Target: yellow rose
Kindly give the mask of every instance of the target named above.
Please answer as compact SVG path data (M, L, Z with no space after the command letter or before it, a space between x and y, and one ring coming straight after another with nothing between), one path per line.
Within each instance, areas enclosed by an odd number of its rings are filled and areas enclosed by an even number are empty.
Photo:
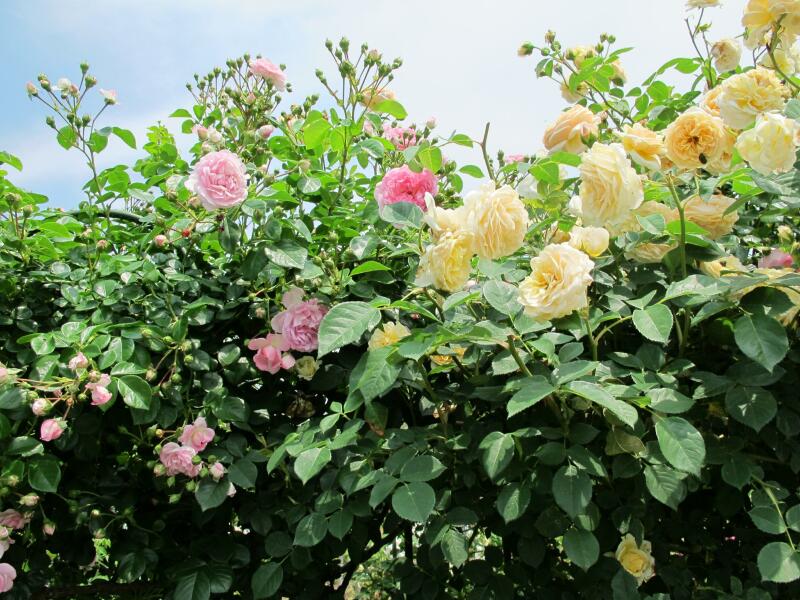
M574 226L569 233L569 245L584 252L593 258L600 256L608 249L610 236L608 231L601 227L586 227Z
M792 170L796 159L796 150L800 142L800 125L795 120L776 113L766 113L759 116L754 127L740 135L736 144L736 148L743 159L747 161L751 168L764 175L788 172Z
M598 136L598 118L588 109L579 105L575 105L566 111L561 113L554 123L547 128L544 134L543 142L546 149L552 152L561 150L578 154L584 152L587 148L583 141L591 136Z
M361 102L364 106L371 109L373 108L382 102L389 100L396 100L396 94L392 91L385 87L379 89L373 88L369 88L362 93L363 98Z
M474 240L471 233L461 231L442 235L436 243L427 247L425 254L421 258L416 280L416 285L423 286L433 285L438 288L450 292L454 292L463 288L469 280L471 269L471 262L474 251Z
M452 209L437 207L434 198L430 193L425 193L426 210L424 220L430 228L434 242L446 233L455 233L467 229L467 209L463 206Z
M453 363L453 357L456 356L459 360L462 359L467 349L466 347L458 347L456 346L447 348L453 352L449 354L435 354L430 357L432 363L437 366L446 366Z
M572 61L579 70L587 59L593 57L596 53L594 47L582 45L580 46L576 46L567 50L566 55L565 56Z
M625 257L636 262L644 264L660 263L666 254L678 246L674 243L653 243L647 242L638 244L633 248L625 252Z
M622 567L636 579L638 586L647 581L655 575L655 561L651 554L652 550L651 542L643 540L641 546L637 545L635 538L630 534L626 534L618 546L615 553L615 557Z
M608 145L596 143L584 157L580 169L581 182L579 190L580 195L572 199L570 206L580 217L584 225L607 227L623 222L629 215L632 210L641 205L643 198L643 187L642 182L626 155L623 146L617 143Z
M737 140L737 136L734 130L726 128L724 137L722 150L718 157L705 165L705 170L716 175L721 175L729 172L734 153L735 144Z
M588 87L585 82L581 82L576 89L576 92L572 92L566 83L562 83L560 86L560 90L562 98L569 103L573 104L581 100L588 92Z
M774 49L773 54L775 61L773 64L773 58L767 53L764 54L759 62L760 66L770 69L774 69L776 64L779 70L786 75L793 75L800 71L800 50L796 45L792 45L785 48L781 45Z
M538 320L548 320L566 316L577 310L588 307L587 289L593 280L591 273L595 263L584 253L565 243L547 245L539 255L531 260L532 273L519 284L519 301L523 306L526 314Z
M775 19L770 6L772 0L749 0L745 8L742 20L742 24L746 29L745 45L751 50L762 44L766 33L770 30Z
M730 255L713 261L700 262L699 267L700 271L707 275L715 278L719 278L723 276L735 275L742 272L746 272L746 268L737 257Z
M297 359L294 366L295 370L300 378L306 380L312 380L319 367L319 362L311 356L304 356L298 359Z
M714 161L719 158L726 146L727 136L722 119L714 116L701 108L693 107L683 113L667 127L664 139L667 157L680 169L693 169L702 167L706 163Z
M706 200L699 196L694 196L686 201L684 205L684 215L686 220L692 222L706 230L710 239L716 239L731 232L738 219L738 215L736 211L724 214L727 209L734 203L734 199L725 196L721 194L715 194Z
M517 192L507 184L495 189L494 183L482 184L479 189L466 195L464 205L466 210L468 227L475 241L475 250L479 257L489 259L497 259L513 254L522 246L530 222L528 213Z
M411 334L410 330L401 323L387 322L381 328L377 328L373 333L368 343L368 348L372 350L388 346L396 343Z
M718 99L720 114L725 124L735 129L744 129L752 124L758 114L773 110L782 111L788 91L772 70L758 67L743 73L734 75L727 79L721 84L722 90Z
M642 166L652 170L659 170L661 167L661 156L665 154L665 149L662 136L637 122L632 126L625 125L622 134L620 134L622 145L633 161Z
M780 24L785 33L788 37L792 38L800 34L800 0L770 0L770 9L773 16L773 20L776 22L780 20Z
M736 39L726 38L714 43L711 48L711 54L714 60L714 67L719 72L724 72L736 69L739 65L742 51L740 43Z
M720 113L718 103L719 96L722 91L722 86L717 86L706 92L700 99L699 106L714 116L720 116Z

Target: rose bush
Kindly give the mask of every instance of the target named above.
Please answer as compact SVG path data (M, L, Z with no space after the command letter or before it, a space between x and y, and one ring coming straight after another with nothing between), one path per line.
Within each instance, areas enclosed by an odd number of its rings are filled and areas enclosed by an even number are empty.
M21 160L0 152L0 290L0 592L9 598L270 598L394 597L447 598L788 598L800 595L800 513L799 276L797 270L800 191L797 159L800 80L789 69L800 16L796 1L750 0L742 21L754 64L741 67L735 42L710 43L706 12L719 1L692 0L688 27L699 56L670 59L638 87L625 84L624 53L606 33L592 46L566 47L549 31L543 45L524 43L519 55L540 54L536 75L554 80L571 105L525 154L490 153L488 124L480 137L436 134L434 118L414 126L389 86L401 61L387 61L374 49L327 42L340 88L318 71L326 96L288 102L292 71L259 56L231 60L188 86L194 103L171 114L193 141L185 152L166 127L152 126L136 163L99 169L97 157L112 140L138 147L131 131L101 124L117 93L100 89L84 63L78 83L40 76L27 93L50 111L46 119L62 148L85 156L89 175L79 207L65 211L12 182ZM454 145L475 149L479 164L459 165L445 156ZM661 76L672 69L687 77L684 85L667 85Z

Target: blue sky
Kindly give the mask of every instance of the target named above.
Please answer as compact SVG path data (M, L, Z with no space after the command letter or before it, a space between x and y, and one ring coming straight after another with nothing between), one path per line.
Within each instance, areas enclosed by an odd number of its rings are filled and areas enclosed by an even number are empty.
M79 154L62 150L44 123L44 107L27 99L23 85L42 71L54 81L60 77L79 78L79 62L87 59L101 87L116 89L121 103L107 111L103 125L116 125L133 130L140 142L148 125L166 117L174 108L191 105L184 85L192 76L247 51L287 65L287 73L295 88L294 100L320 89L313 70L330 67L323 41L346 35L355 46L366 41L389 57L400 56L405 62L392 86L416 122L435 115L444 133L456 129L477 137L486 121L492 121L491 145L511 153L533 153L540 148L543 129L565 105L554 85L533 75L534 60L517 58L516 49L524 40L540 41L546 29L554 29L565 44L593 43L602 31L616 34L620 43L637 49L623 58L631 81L639 81L667 59L692 52L683 21L687 14L683 0L435 0L338 0L170 0L28 0L18 2L0 1L0 36L6 61L0 73L0 148L19 156L26 167L12 179L26 188L48 195L55 206L70 207L82 198L80 188L87 176ZM738 35L744 0L723 0L724 7L710 10L714 23L711 40ZM115 141L102 153L101 167L134 160L138 154ZM478 162L478 157L459 155L457 159Z

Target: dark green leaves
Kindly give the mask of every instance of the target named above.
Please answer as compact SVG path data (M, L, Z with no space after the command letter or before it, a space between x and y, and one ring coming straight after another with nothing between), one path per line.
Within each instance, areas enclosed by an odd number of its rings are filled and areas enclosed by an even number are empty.
M283 567L279 564L271 562L260 566L253 574L251 581L254 600L260 600L274 596L280 588L283 578Z
M343 346L357 341L365 331L375 326L380 320L380 310L364 302L344 302L333 307L324 317L319 328L319 343L318 356L323 356Z
M205 511L218 506L224 502L230 489L230 485L227 477L224 477L218 481L215 481L211 478L205 478L199 482L195 491L195 496L202 510Z
M32 459L29 464L28 479L30 484L33 489L43 492L56 492L61 478L61 471L59 462L54 456L42 456Z
M756 314L742 316L735 323L734 335L738 347L744 354L770 371L783 359L788 350L788 341L785 330L781 324L773 318L764 315Z
M487 474L492 480L496 479L499 475L508 465L512 459L514 454L514 443L512 435L495 431L488 434L483 440L480 445L481 453L481 462Z
M640 333L649 340L661 343L665 343L669 340L669 336L673 325L673 319L671 311L667 307L662 304L655 304L643 310L638 309L633 312L632 319L635 326Z
M529 504L531 497L530 489L526 486L518 483L513 483L504 487L498 496L496 507L499 513L507 524L523 515Z
M330 462L331 458L331 453L329 448L326 447L322 448L310 448L300 453L297 457L294 464L294 469L296 474L304 484L321 471L324 466Z
M520 389L512 396L507 405L508 416L511 417L536 404L543 398L552 393L556 389L547 381L546 377L539 375L523 379L520 384Z
M402 518L409 521L421 523L426 521L432 512L435 504L435 493L432 487L426 483L422 482L402 483L394 492L392 496L392 506L396 514Z
M146 410L150 408L152 393L150 386L144 379L134 375L125 375L116 380L118 390L123 399L124 403L132 408Z
M403 465L400 474L400 478L404 481L408 482L427 481L435 479L445 471L445 466L435 457L428 455L421 455L413 458Z
M725 409L732 418L758 432L775 417L777 410L777 402L770 392L762 388L737 386L728 391L725 398Z
M564 536L563 541L564 549L569 559L578 566L585 571L595 563L599 557L599 544L593 532L575 529L570 529Z
M582 514L592 497L592 482L587 474L573 465L561 467L553 478L552 487L553 495L557 505L563 509L569 516L574 517Z
M698 475L704 463L706 451L702 436L693 425L681 417L669 417L656 419L656 432L660 449L670 464L679 470Z
M317 512L313 512L300 520L295 531L294 545L304 547L313 547L322 541L327 533L328 526L325 516Z
M638 414L635 408L626 402L617 399L597 384L583 381L573 381L566 386L566 389L574 394L587 399L606 409L623 422L632 427L635 425L638 419Z

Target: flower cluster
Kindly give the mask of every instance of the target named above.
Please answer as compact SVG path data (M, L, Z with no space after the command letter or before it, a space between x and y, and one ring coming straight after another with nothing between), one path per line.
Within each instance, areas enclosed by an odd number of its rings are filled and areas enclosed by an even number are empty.
M163 445L159 453L159 459L165 470L166 476L174 476L180 474L193 478L198 476L202 468L202 463L198 456L215 437L215 431L208 426L204 417L198 417L193 423L185 426L179 438L179 443L169 442Z

